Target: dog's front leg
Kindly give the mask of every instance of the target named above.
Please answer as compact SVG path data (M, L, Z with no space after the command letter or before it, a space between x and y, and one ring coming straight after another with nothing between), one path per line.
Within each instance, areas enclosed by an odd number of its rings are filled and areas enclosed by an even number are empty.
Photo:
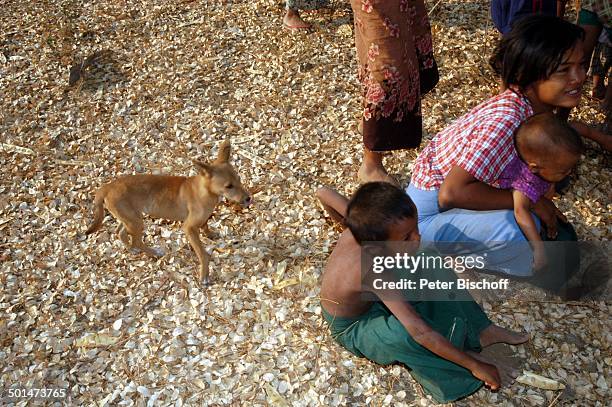
M210 285L209 284L209 256L202 244L199 236L200 230L200 225L196 225L188 222L186 222L183 228L187 236L189 242L196 254L198 258L200 263L199 276L199 281L206 286Z

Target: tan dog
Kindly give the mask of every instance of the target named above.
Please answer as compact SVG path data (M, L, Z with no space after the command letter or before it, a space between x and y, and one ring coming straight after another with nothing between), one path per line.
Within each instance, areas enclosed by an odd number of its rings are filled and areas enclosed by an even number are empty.
M251 196L243 187L237 174L229 163L230 143L226 140L221 144L217 159L211 164L193 161L199 173L192 177L152 175L139 175L123 176L104 186L97 191L94 202L94 219L85 234L92 233L100 228L104 217L105 206L119 222L118 232L121 240L128 248L140 250L151 256L157 257L164 254L159 250L148 247L143 241L143 214L147 214L154 218L162 218L177 221L183 221L183 229L200 262L199 279L204 285L209 285L209 256L202 245L199 235L201 227L209 235L207 223L220 197L224 197L245 207L251 203Z

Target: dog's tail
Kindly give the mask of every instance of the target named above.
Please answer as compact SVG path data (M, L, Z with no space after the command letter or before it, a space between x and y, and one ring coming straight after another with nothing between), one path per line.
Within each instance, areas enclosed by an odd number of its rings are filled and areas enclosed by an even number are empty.
M104 187L97 191L93 204L93 212L94 218L92 222L88 228L85 232L86 236L98 230L102 224L104 217L104 201L107 191Z

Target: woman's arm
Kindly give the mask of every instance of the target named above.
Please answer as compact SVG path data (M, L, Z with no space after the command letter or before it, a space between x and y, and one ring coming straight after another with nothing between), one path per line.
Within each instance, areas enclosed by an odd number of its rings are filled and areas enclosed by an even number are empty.
M445 209L458 208L477 210L486 210L509 209L513 209L513 201L511 191L498 189L490 186L478 180L468 172L459 166L453 166L440 187L438 198L440 207Z
M415 341L435 354L443 358L459 365L467 369L477 378L481 380L493 390L498 389L501 383L500 377L496 367L492 365L479 361L468 354L458 349L444 337L430 327L414 310L408 302L397 300L383 301L388 308L393 313Z
M578 122L571 122L570 124L582 137L587 138L594 141L607 151L612 151L612 135L606 134L595 129L582 123Z
M492 187L478 180L464 169L454 165L440 187L438 198L440 207L444 209L461 208L475 210L487 210L510 209L514 209L512 194L511 190L504 190ZM554 239L554 235L558 218L565 222L565 217L556 207L552 201L543 196L531 209L541 220L547 227L550 237Z

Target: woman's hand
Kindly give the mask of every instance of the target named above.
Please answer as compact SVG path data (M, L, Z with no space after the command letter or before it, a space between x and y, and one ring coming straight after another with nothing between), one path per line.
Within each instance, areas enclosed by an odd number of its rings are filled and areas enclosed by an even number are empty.
M556 238L557 234L557 219L559 219L566 224L567 220L564 214L558 210L552 201L546 198L542 197L532 208L533 211L544 224L546 226L548 238L552 239Z
M473 376L483 381L485 385L493 390L498 390L501 384L501 379L498 371L496 367L490 364L478 361L477 365L471 372Z

